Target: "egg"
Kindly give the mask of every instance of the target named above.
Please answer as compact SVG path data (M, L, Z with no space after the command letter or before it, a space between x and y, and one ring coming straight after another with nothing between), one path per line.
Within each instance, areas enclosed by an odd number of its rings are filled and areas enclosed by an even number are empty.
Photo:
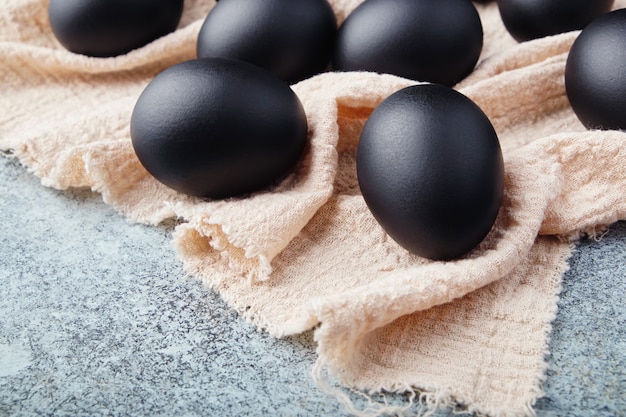
M391 74L415 80L451 85L455 84L472 72L481 53L483 42L483 29L477 10L470 0L427 1L405 0L366 0L353 10L339 29L332 60L333 68L340 71L368 71Z
M208 13L197 37L197 57L223 57L243 60L270 70L287 82L293 83L322 72L328 67L337 30L337 22L332 8L326 0L230 0L220 2Z
M519 42L525 41L575 30L580 30L597 17L611 10L614 0L498 0L499 11L503 22L509 33Z
M175 30L182 14L184 0L50 0L48 8L49 21L54 35L65 48L74 53L97 57L110 57L124 54L132 50L143 46Z
M241 61L219 58L204 58L182 62L166 69L150 81L137 100L130 121L130 133L134 150L140 162L152 176L170 188L189 195L217 199L239 196L266 189L288 174L298 161L307 141L307 120L302 104L289 85L267 70Z
M581 122L589 129L626 129L626 9L619 9L598 18L582 30L569 51L564 74L566 93L572 108Z
M497 135L489 119L472 100L452 88L435 84L423 84L405 88L392 94L377 106L366 122L361 134L357 149L357 178L362 195L369 210L388 235L409 252L434 260L449 260L461 257L477 246L485 237L493 226L501 204L504 185L504 169L502 153Z

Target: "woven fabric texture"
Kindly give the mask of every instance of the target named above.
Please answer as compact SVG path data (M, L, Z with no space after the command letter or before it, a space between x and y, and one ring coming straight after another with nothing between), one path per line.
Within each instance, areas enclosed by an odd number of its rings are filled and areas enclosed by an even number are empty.
M172 237L176 252L190 273L214 289L241 315L277 338L315 328L318 356L314 375L320 387L334 393L355 414L397 413L401 409L381 404L369 410L356 410L343 390L329 383L328 379L367 393L412 391L427 410L450 405L492 416L528 416L541 393L550 323L555 316L561 279L574 239L626 218L626 132L586 130L571 111L562 79L568 52L578 33L574 32L518 44L505 32L495 2L478 6L484 29L484 49L475 71L455 87L476 102L491 120L501 141L505 164L505 196L495 226L481 245L463 258L452 262L432 262L407 253L386 235L365 206L356 181L355 152L361 130L373 108L391 93L416 82L396 76L362 72L320 74L292 86L304 105L310 129L307 151L293 172L280 185L245 198L209 202L175 193L152 178L135 157L130 140L129 119L138 96L154 76L167 67L195 57L196 36L214 1L188 0L178 30L128 54L113 58L92 58L67 52L54 38L47 19L47 0L3 0L0 11L0 149L19 160L47 186L56 188L89 187L102 194L103 200L132 221L157 225L168 217L181 219ZM340 23L361 0L331 0ZM626 0L617 0L615 8L626 7Z

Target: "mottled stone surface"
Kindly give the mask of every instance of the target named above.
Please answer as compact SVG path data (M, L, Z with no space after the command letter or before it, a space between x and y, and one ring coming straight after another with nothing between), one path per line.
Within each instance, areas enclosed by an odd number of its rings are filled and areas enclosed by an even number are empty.
M549 361L548 377L544 388L547 395L537 403L538 416L554 417L569 416L611 417L626 416L626 222L620 222L611 226L608 232L599 241L584 240L579 243L570 261L570 269L564 276L558 315L554 322L550 343L551 354Z
M173 224L154 227L131 224L102 202L100 196L87 190L58 191L46 188L14 160L0 158L0 359L0 416L346 416L341 405L315 387L309 373L315 360L315 345L311 332L285 339L274 339L248 325L215 294L185 275L169 241ZM551 341L546 395L536 406L538 416L625 416L626 408L626 223L618 223L599 241L582 241L572 258L570 271L565 275L563 294ZM437 416L452 415L444 411Z

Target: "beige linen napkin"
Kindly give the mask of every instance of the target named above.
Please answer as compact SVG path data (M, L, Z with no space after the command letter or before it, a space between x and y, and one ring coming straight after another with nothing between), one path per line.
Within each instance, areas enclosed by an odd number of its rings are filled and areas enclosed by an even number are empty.
M392 76L369 73L325 73L292 86L305 106L309 124L309 147L295 171L277 187L242 199L206 201L181 195L156 182L138 163L129 140L129 119L135 102L144 87L158 72L180 61L194 58L196 35L213 1L187 0L179 30L116 59L91 58L69 53L58 44L49 29L46 0L4 0L0 8L0 149L16 157L47 186L58 188L89 187L102 194L104 201L133 221L155 224L173 216L181 220L172 240L187 270L215 290L244 317L276 337L315 329L318 359L313 375L321 387L333 393L355 414L399 413L403 408L373 403L370 410L356 410L344 389L333 388L328 379L365 393L392 391L413 393L425 412L444 405L494 416L532 416L532 406L541 393L550 323L554 317L561 278L572 249L571 239L626 218L626 133L611 131L586 131L570 109L563 85L564 60L577 32L518 44L504 30L495 4L478 5L486 35L483 53L476 70L456 87L483 108L499 134L505 161L505 197L496 224L484 242L462 260L435 263L410 254L389 239L367 210L356 182L355 151L361 128L374 107L392 92L416 82ZM341 22L361 0L331 0ZM626 0L617 0L615 8L626 6Z

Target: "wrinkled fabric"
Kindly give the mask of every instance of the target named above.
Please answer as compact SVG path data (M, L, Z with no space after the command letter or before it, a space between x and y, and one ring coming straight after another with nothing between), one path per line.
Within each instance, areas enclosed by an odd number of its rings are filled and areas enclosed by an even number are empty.
M140 93L155 75L171 65L194 58L196 37L213 1L187 0L178 30L121 57L93 58L69 53L55 40L48 23L46 0L5 0L0 7L0 149L17 158L46 186L57 188L88 187L101 194L105 202L132 221L156 225L168 218L180 219L172 238L177 254L189 272L215 290L244 317L277 338L315 328L318 358L313 374L320 387L336 395L354 414L365 413L352 406L344 390L332 387L328 379L364 392L416 392L428 410L441 406L455 406L493 416L532 416L532 405L541 394L550 324L556 313L561 278L575 237L591 233L626 217L626 134L619 131L587 131L570 109L563 78L566 57L578 31L518 44L505 31L495 3L478 6L485 34L483 51L475 71L454 87L475 101L492 121L501 142L505 164L505 195L496 223L481 245L460 260L436 263L408 253L388 237L369 212L358 189L355 152L361 130L369 114L386 96L417 82L390 75L363 72L323 73L292 86L306 110L309 127L307 151L291 174L278 185L244 198L213 201L184 196L160 184L143 169L132 149L129 130L130 115ZM361 0L331 0L340 23ZM382 403L372 414L397 412ZM617 0L615 8L626 6L626 0Z

